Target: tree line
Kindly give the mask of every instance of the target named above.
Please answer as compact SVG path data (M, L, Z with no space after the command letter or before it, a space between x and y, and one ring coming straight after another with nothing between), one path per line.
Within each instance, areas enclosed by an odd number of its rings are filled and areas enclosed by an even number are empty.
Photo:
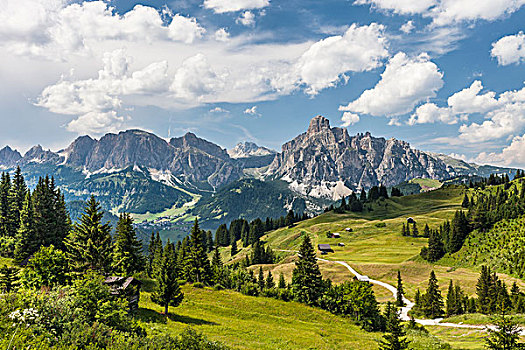
M479 188L479 190L471 194L465 192L462 204L463 209L456 211L452 221L446 221L436 229L429 229L429 236L428 246L422 249L420 255L426 260L434 262L440 259L447 253L451 254L460 250L468 236L474 231L481 232L485 232L489 230L498 222L517 218L525 213L525 182L523 179L518 181L509 182L505 182L508 176L499 177L495 175L492 181L496 185L486 188ZM498 183L501 181L503 186ZM521 190L518 188L520 183Z
M333 211L336 213L343 213L347 211L357 212L361 212L365 209L364 204L374 202L381 199L389 199L388 191L386 187L382 185L371 187L368 194L365 189L361 189L359 197L356 192L352 192L349 196L343 197L338 205L331 205L325 209L325 212ZM392 187L390 197L400 197L404 195L397 187Z

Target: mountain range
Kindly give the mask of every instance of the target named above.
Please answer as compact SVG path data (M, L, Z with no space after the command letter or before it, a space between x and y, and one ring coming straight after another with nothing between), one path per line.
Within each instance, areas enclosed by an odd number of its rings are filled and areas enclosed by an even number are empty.
M218 222L225 218L231 219L241 215L249 219L257 216L257 211L233 209L249 188L249 198L257 198L256 192L272 193L276 198L263 197L269 205L264 215L281 215L291 207L312 212L321 210L323 205L356 191L381 184L391 186L414 178L445 179L463 175L487 176L491 173L507 173L512 177L514 169L472 164L444 155L421 151L413 148L406 141L373 137L369 132L350 136L345 128L331 127L327 118L317 116L311 120L308 130L283 145L280 153L250 142L237 144L233 149L227 150L192 133L167 140L142 130L127 130L117 134L109 133L97 140L88 136L80 136L66 148L57 152L45 150L39 145L33 147L23 155L7 146L0 150L0 167L5 170L21 167L30 185L34 185L39 175L52 174L64 192L67 200L84 200L92 193L100 200L105 208L114 212L127 211L138 214L163 212L168 209L182 208L180 217L186 217L190 212L203 219Z

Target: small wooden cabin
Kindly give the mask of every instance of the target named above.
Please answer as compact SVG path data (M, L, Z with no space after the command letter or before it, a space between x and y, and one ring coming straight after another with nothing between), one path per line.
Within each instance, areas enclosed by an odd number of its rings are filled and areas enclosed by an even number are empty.
M136 310L138 307L140 295L140 289L142 284L143 283L133 277L110 276L105 279L104 283L109 286L111 294L121 296L127 299L130 311Z
M407 220L408 225L409 224L413 224L417 222L411 217L410 216Z
M319 251L324 252L332 252L332 253L334 252L330 245L328 244L318 244L318 247Z
M338 233L332 233L332 238L340 238L340 234Z

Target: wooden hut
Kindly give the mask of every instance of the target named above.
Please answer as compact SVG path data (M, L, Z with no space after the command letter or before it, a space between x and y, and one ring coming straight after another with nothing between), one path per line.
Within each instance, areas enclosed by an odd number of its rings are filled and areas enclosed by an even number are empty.
M137 309L139 303L141 282L133 277L110 276L105 279L104 283L109 286L111 294L121 296L127 299L130 311Z
M328 244L318 244L318 247L319 251L324 252L332 252L332 253L334 252L330 245Z

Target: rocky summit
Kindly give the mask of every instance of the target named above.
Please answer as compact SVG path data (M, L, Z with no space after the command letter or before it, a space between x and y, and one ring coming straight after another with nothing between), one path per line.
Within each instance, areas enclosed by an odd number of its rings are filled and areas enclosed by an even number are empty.
M349 194L353 191L369 188L376 185L392 186L413 178L443 179L462 174L478 174L479 167L454 159L440 155L436 155L411 148L407 142L394 139L377 138L368 133L350 136L345 128L331 127L329 121L322 116L316 116L311 120L308 130L282 146L282 151L275 158L265 173L266 178L281 179L289 182L291 188L300 193L314 197L329 197L336 199Z

